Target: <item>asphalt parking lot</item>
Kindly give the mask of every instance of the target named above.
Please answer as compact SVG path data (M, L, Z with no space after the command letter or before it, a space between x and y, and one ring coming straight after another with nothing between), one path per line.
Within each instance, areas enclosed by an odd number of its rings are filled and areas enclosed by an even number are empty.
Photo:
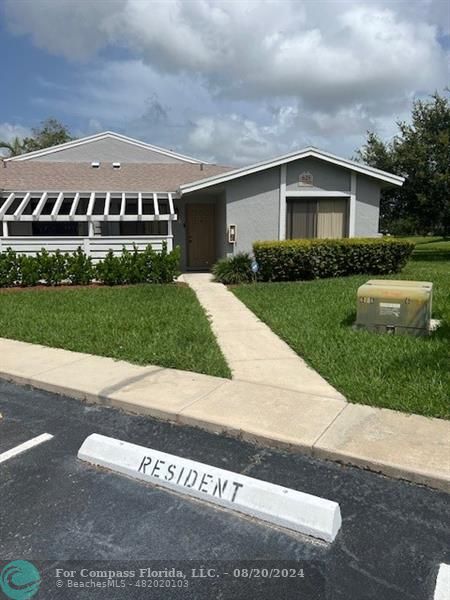
M43 583L35 598L270 598L328 598L344 600L384 599L389 600L432 599L439 563L450 563L449 497L445 493L349 467L286 452L271 450L190 428L178 426L100 406L87 405L77 401L0 381L0 454L44 432L55 437L0 464L0 568L11 560L32 560L43 574ZM90 433L99 433L283 485L340 502L343 524L334 544L325 544L134 480L79 462L76 452ZM126 581L123 588L68 588L66 571L143 569L144 568L189 570L190 580L172 588L144 589ZM244 570L252 565L305 570L287 580L264 577L250 579ZM55 577L56 569L63 569L61 577ZM191 578L193 567L198 577ZM61 589L54 583L62 580Z

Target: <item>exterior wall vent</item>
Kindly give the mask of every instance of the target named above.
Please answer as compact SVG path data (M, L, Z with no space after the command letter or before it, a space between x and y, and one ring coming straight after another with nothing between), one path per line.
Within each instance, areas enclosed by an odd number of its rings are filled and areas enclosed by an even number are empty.
M100 162L98 161L92 161L91 163L91 167L94 168L99 168L100 166Z
M121 163L119 162L114 162L112 163L113 169L120 169L121 167Z

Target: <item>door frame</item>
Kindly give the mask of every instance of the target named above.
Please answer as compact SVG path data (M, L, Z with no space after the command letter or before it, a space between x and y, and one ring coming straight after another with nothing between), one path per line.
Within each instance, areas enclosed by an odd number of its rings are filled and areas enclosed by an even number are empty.
M191 235L190 231L191 227L190 218L190 213L191 207L201 206L210 208L212 218L213 256L214 254L213 263L217 260L217 252L216 245L217 241L216 228L216 205L212 202L192 202L185 204L185 210L186 216L185 220L186 226L186 266L188 270L199 271L209 270L207 266L191 266L190 245L189 239Z

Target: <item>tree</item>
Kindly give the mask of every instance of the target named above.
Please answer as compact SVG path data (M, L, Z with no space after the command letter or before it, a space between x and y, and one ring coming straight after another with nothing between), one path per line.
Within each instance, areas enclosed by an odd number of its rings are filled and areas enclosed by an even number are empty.
M0 148L6 148L9 152L9 156L14 156L64 143L74 139L67 127L62 124L54 118L49 118L41 123L40 127L32 128L32 136L26 137L21 140L17 137L10 142L0 141Z
M24 153L22 140L17 136L9 142L4 141L0 141L0 148L4 148L8 150L10 156L16 156Z
M383 142L374 132L368 132L367 141L357 153L357 158L371 166L397 174L406 178L404 185L400 188L383 190L380 207L380 226L382 231L388 231L395 234L436 234L445 235L450 233L450 104L448 98L440 95L436 92L428 101L416 100L412 106L411 122L396 122L400 132L389 142Z

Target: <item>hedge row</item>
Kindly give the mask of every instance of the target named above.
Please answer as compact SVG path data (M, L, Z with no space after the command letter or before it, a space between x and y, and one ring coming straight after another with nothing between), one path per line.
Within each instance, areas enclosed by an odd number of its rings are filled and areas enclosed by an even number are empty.
M389 238L349 238L347 239L321 239L307 240L303 239L267 242L256 242L253 246L255 258L259 265L258 278L264 281L290 281L343 276L355 274L386 274L398 272L404 267L414 248L414 244L406 241Z
M163 244L162 252L156 252L149 244L144 251L140 252L135 247L133 251L129 251L124 248L121 255L116 255L110 250L105 258L94 265L91 258L84 253L80 248L71 254L58 251L51 253L43 249L35 256L30 256L18 254L10 249L0 253L0 287L9 287L18 286L27 287L43 283L50 286L58 285L65 282L75 285L88 285L94 281L107 285L146 283L171 283L178 274L180 255L179 248L167 253L167 244Z

